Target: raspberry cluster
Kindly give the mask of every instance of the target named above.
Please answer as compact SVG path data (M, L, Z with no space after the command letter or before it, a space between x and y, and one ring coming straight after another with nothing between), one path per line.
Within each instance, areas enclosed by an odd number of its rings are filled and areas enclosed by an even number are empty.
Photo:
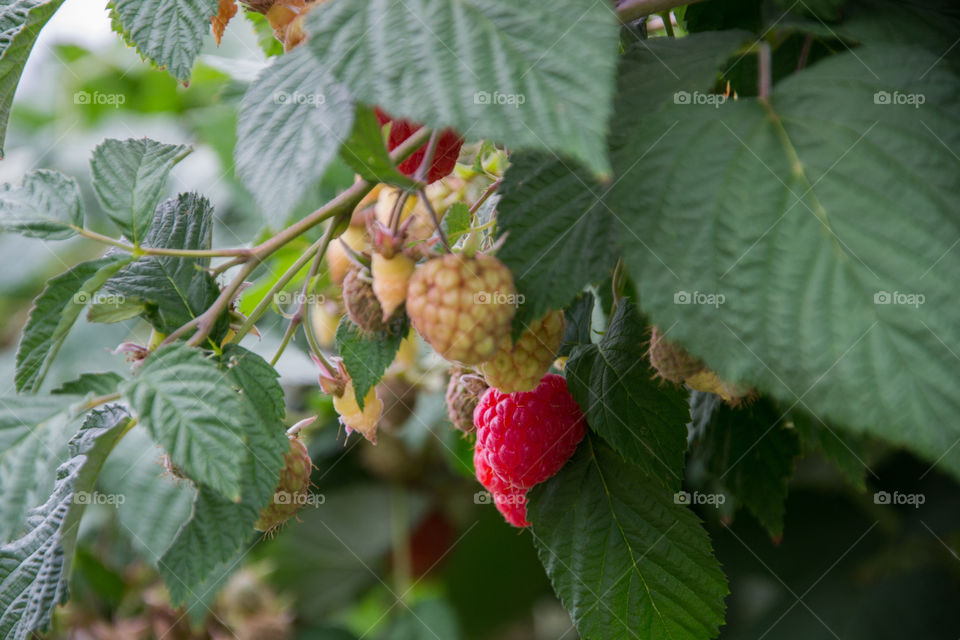
M549 374L544 376L534 390L526 392L504 393L492 387L485 392L474 412L477 438L474 459L477 480L492 493L497 506L508 522L519 527L527 526L525 493L535 485L555 475L573 454L586 432L586 421L577 403L567 389L563 376Z

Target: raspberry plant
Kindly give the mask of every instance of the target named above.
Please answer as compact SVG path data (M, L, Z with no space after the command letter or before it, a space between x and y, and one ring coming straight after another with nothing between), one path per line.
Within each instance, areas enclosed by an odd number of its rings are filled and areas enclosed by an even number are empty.
M774 542L789 537L787 501L793 471L811 456L827 461L852 491L865 495L873 452L904 449L947 477L960 478L960 396L954 383L960 344L955 284L959 279L960 17L950 3L867 0L697 2L560 0L544 3L459 0L111 0L113 26L143 59L187 84L206 40L240 26L240 13L259 23L270 57L254 77L239 78L234 168L266 225L256 239L218 236L214 206L204 193L168 194L168 176L192 150L189 144L138 137L104 140L89 158L94 205L73 177L41 167L0 188L0 230L57 244L78 237L100 252L48 279L24 323L15 360L14 391L0 401L0 635L19 640L49 629L57 606L66 603L85 499L99 486L129 482L136 499L180 506L124 521L132 540L163 578L171 605L194 607L200 593L214 595L265 528L281 545L300 504L278 503L278 495L311 501L309 442L327 437L362 448L366 464L394 482L490 491L493 505L536 549L550 583L583 639L707 639L722 633L730 589L710 534L745 511ZM9 0L0 7L0 146L4 141L16 85L37 35L64 0ZM58 352L82 313L93 323L137 322L149 335L101 345L127 361L125 375L90 371L70 381L58 374ZM426 430L450 452L445 467L390 449L421 415L418 395L446 399L447 436ZM296 351L313 358L314 391L327 398L338 421L291 411L279 365ZM356 173L353 182L324 203L314 189L338 162ZM712 514L691 500L699 486L726 506ZM394 547L396 584L409 585L410 561ZM113 225L109 231L89 224L92 205ZM160 448L163 466L140 454Z

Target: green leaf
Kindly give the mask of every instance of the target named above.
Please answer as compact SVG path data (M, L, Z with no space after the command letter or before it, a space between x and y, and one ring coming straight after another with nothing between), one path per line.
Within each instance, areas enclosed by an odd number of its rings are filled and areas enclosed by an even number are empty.
M672 337L727 380L750 383L776 399L858 432L867 432L906 447L960 476L959 399L952 386L960 344L960 327L955 322L955 284L960 278L960 254L952 250L957 233L955 151L960 145L960 81L924 50L889 46L835 55L775 85L768 106L754 98L714 105L675 104L653 115L617 122L623 153L615 152L620 185L609 201L626 223L620 231L624 255L646 311L659 326L669 326ZM665 140L632 169L627 165L629 153L673 126ZM723 295L723 304L674 304L680 294L687 301L697 294ZM655 72L661 64L652 55L634 71L639 76ZM878 80L866 68L882 72Z
M328 71L313 60L305 46L276 59L274 63L263 70L247 90L240 107L235 154L237 172L270 222L279 225L284 221L312 185L319 180L340 149L342 142L350 135L354 116L354 106L349 93L341 84L334 82Z
M608 640L633 639L640 635L651 640L700 640L714 637L723 622L727 584L701 523L691 510L675 502L673 493L647 478L594 436L588 435L574 456L556 476L531 490L528 514L539 556L556 591L583 638Z
M609 5L591 0L561 0L549 4L487 0L340 0L319 5L308 16L309 45L321 66L347 85L360 101L381 106L387 112L435 127L453 126L469 139L488 138L515 148L547 149L582 162L596 174L609 174L605 140L614 86L618 23Z
M54 607L67 601L68 583L80 520L102 464L129 422L129 415L116 405L99 409L90 414L79 431L70 442L70 456L57 470L57 480L49 499L30 513L27 531L23 536L0 547L0 636L12 640L27 640L36 631L45 631L49 626Z
M184 524L158 564L160 572L169 589L172 601L179 604L216 586L219 573L225 564L233 561L250 538L260 511L272 498L284 464L283 455L289 451L290 445L281 421L285 413L283 391L278 382L278 374L265 360L241 347L233 346L224 351L222 364L229 382L236 390L244 406L244 413L233 418L242 425L247 444L241 470L242 500L238 502L228 500L201 483L196 495L190 520ZM211 530L217 530L218 536L209 536Z
M183 145L168 145L147 138L122 140L107 139L94 150L91 160L91 169L94 189L107 214L137 247L144 240L153 221L156 208L171 169L190 152L190 147Z
M633 304L622 300L601 343L578 346L574 349L564 370L570 391L584 411L589 425L621 454L648 476L666 488L675 491L681 485L687 440L688 405L684 394L674 387L658 384L648 363L646 352L646 331Z
M616 241L630 230L624 228L622 211L606 202L613 188L633 192L636 183L623 180L622 173L649 154L659 152L657 141L669 127L665 127L642 142L633 145L618 157L617 175L611 185L600 184L583 172L555 158L539 154L514 154L500 190L502 197L498 205L498 227L510 237L497 256L512 270L519 293L525 298L515 317L515 333L550 309L564 307L587 285L605 278L614 265L617 253ZM749 35L742 30L689 36L678 40L663 38L649 40L627 53L621 67L615 120L620 128L620 122L643 118L673 100L675 93L709 86L719 66ZM669 60L656 70L636 63L648 60ZM632 238L638 243L645 243L645 238ZM613 140L620 138L615 129Z
M189 321L211 305L219 294L219 288L214 278L205 270L209 265L209 258L187 258L171 256L144 256L123 269L105 283L102 292L114 301L106 305L96 305L97 314L102 307L108 307L112 316L124 316L141 309L157 331L168 333ZM143 245L147 247L185 250L209 249L211 244L213 209L207 199L194 193L186 193L162 203L157 207L153 223ZM212 335L214 340L221 336L226 326L219 326ZM103 319L103 315L90 314L99 319ZM116 304L116 299L123 300L123 304Z
M471 226L471 216L469 206L463 202L454 202L447 210L441 222L445 232L448 237L454 240L468 231Z
M135 377L121 385L121 389L133 409L154 440L163 446L175 464L182 468L191 478L232 500L240 500L242 475L240 467L248 450L243 428L249 408L234 390L225 374L198 350L179 344L173 344L159 349L146 359Z
M511 269L518 292L523 297L514 320L515 335L551 308L563 308L587 285L605 278L616 262L616 224L602 199L603 188L583 171L550 157L538 154L516 154L499 190L502 196L498 205L498 228L509 237L497 256Z
M340 154L344 161L362 177L367 180L375 183L379 182L404 187L415 185L415 182L400 172L390 158L384 140L380 124L376 117L374 109L358 102L351 132L340 149Z
M7 0L0 9L0 160L4 157L3 149L8 121L13 100L20 77L31 50L42 28L60 6L64 0Z
M575 298L571 304L564 310L565 324L564 334L558 357L570 356L572 352L577 346L592 344L592 321L595 304L595 296L590 292L583 292Z
M805 412L791 412L791 419L803 446L804 453L817 452L833 464L853 486L862 491L866 489L866 475L869 468L865 460L867 456L864 439L832 427Z
M362 410L367 392L379 383L388 367L393 361L402 341L408 332L407 324L408 320L404 317L403 326L393 327L389 331L367 332L361 329L345 315L340 321L335 336L337 349L352 380L357 404Z
M185 82L189 80L194 62L210 29L211 19L218 12L218 0L111 0L110 5L115 24L119 23L125 38L135 46L140 55L159 67L167 69L179 81Z
M123 494L126 499L115 507L120 533L145 560L156 567L163 552L171 544L180 528L190 517L195 491L193 487L167 473L160 463L163 453L151 440L146 430L138 424L123 438L105 464L98 481L101 492L109 494Z
M50 393L57 395L61 394L84 396L91 394L96 396L109 394L117 391L118 387L125 380L122 376L114 372L105 372L101 373L83 373L78 378L64 383Z
M70 226L83 226L83 207L79 187L75 180L55 171L45 170L36 170L25 175L21 184L17 187L7 183L0 185L0 230L21 234L25 236L56 240L68 238L76 234Z
M736 500L748 508L774 539L782 535L784 514L789 481L792 476L796 459L800 453L800 444L796 432L787 426L784 413L766 399L761 399L742 409L733 409L722 403L718 403L700 440L694 447L697 455L705 460L707 469L717 481L731 493Z
M41 504L52 491L56 478L56 469L66 456L68 440L77 427L69 412L70 405L81 401L81 396L12 396L0 400L0 542L8 541L20 535L29 510Z
M80 263L68 271L50 280L45 288L35 301L23 331L16 357L15 385L18 391L37 391L68 333L82 310L93 298L106 280L132 260L127 255L115 255L96 260Z

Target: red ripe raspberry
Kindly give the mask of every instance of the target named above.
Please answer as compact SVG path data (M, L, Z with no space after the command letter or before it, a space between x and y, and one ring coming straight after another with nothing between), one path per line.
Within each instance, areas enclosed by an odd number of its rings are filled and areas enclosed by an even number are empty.
M427 182L432 183L450 174L453 170L459 155L463 140L453 129L446 129L439 132L433 159L427 177ZM422 125L403 119L397 120L377 107L375 113L381 126L392 121L388 143L388 150L393 150L419 129ZM423 160L426 150L426 144L398 165L398 169L407 176L412 177Z
M477 449L481 451L493 473L506 483L521 489L526 489L555 475L572 455L586 432L586 421L578 405L567 389L565 378L548 373L533 391L505 394L492 387L486 391L474 413L477 437Z
M495 505L508 523L519 528L526 527L530 525L526 518L526 490L511 486L503 481L491 470L486 461L486 456L478 445L474 452L474 463L476 476L479 482L492 494Z

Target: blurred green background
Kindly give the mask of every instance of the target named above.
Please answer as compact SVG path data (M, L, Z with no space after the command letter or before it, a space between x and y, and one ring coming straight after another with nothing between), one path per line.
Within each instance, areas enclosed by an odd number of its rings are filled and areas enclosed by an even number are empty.
M125 439L104 470L102 491L121 486L131 492L162 477L164 492L152 502L91 506L84 521L72 583L72 602L57 615L54 638L161 638L434 639L572 640L578 636L549 586L528 534L508 527L490 504L477 504L468 443L448 424L443 403L444 369L429 357L395 380L414 412L398 409L376 448L354 436L345 444L329 402L317 389L316 372L298 338L277 365L286 387L290 422L318 412L323 419L307 433L318 503L271 539L260 539L186 610L171 610L152 562L189 511L189 492L163 471L159 452L136 430ZM821 459L802 459L792 484L783 539L773 542L747 514L699 506L732 587L723 639L955 639L960 636L960 495L954 482L911 457L868 445L867 491L856 490ZM88 155L105 138L150 137L166 143L190 143L195 151L173 170L168 195L191 190L205 194L216 206L215 246L238 246L271 232L233 172L237 106L247 84L267 60L253 22L237 16L217 49L210 40L188 88L143 62L110 31L108 16L97 1L68 0L41 36L17 94L0 174L0 182L16 182L31 168L57 168L80 181L94 230L110 233L89 185ZM102 252L102 247L84 239L48 243L0 233L0 389L13 394L13 361L20 330L33 300L49 277ZM124 340L144 341L150 330L136 321L100 326L80 319L45 386L54 387L84 371L129 371L130 364L110 351ZM304 212L352 182L349 168L335 165L304 201ZM263 337L249 345L269 359L279 342L283 319L276 312L259 324ZM875 489L923 494L921 507L875 505ZM689 472L689 489L716 490L715 483L693 457ZM306 241L279 254L257 277L267 283Z

